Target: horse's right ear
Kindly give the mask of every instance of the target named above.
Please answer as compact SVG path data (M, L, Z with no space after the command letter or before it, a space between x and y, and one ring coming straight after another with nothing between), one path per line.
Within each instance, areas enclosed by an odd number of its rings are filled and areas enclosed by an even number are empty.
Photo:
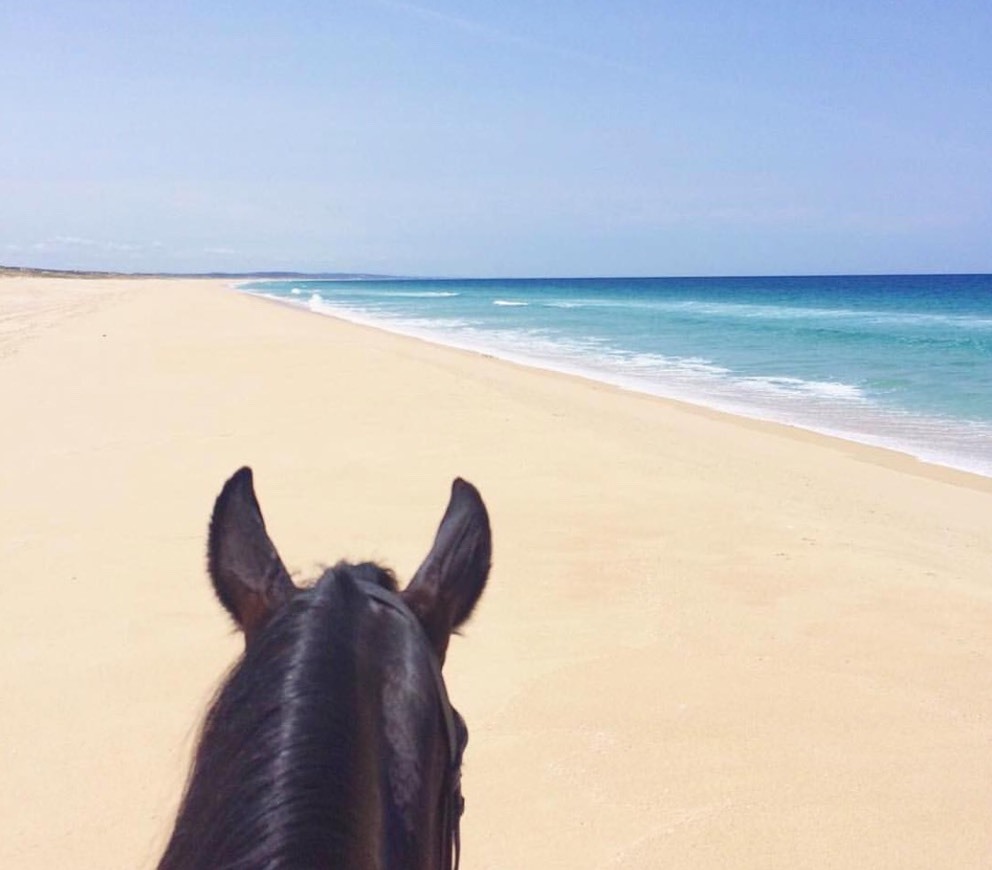
M208 546L208 570L217 596L245 634L247 644L273 612L293 595L295 587L266 531L260 508L254 492L251 468L243 467L227 481L215 503L209 529Z
M489 574L491 559L491 534L487 511L479 493L473 485L459 478L453 482L448 506L438 529L432 549L402 594L403 599L420 620L440 662L444 660L450 634L469 617L484 589Z

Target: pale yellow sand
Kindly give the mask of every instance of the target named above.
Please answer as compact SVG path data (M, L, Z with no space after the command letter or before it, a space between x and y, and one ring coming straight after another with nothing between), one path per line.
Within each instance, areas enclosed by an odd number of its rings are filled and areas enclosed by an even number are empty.
M126 868L154 866L180 793L191 744L208 698L241 646L209 590L202 563L206 522L215 492L235 467L250 463L272 534L289 565L309 575L321 559L375 557L408 576L426 550L455 474L475 481L490 505L496 565L477 616L449 653L448 685L471 730L465 775L464 868L955 868L992 866L992 481L923 466L900 456L692 409L347 325L232 293L219 282L6 280L0 288L0 868Z

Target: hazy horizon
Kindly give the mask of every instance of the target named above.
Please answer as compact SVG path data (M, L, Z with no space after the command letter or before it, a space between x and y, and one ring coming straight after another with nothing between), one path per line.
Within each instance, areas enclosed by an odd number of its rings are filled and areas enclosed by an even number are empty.
M441 281L531 281L564 280L588 281L605 280L657 280L763 278L823 278L916 277L989 277L992 272L840 272L833 273L675 274L608 275L604 274L568 275L466 275L448 274L428 275L320 270L316 271L304 271L285 269L265 269L169 271L58 268L42 265L25 267L15 263L0 263L0 270L47 273L119 275L123 277L208 277L248 279L257 278L287 279L300 278L319 280L354 279L436 282Z

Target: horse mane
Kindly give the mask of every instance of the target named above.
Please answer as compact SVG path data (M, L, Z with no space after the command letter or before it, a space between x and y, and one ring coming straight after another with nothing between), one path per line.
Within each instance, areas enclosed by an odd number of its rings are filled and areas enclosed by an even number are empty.
M379 722L371 720L375 706L359 702L364 693L377 690L362 683L360 665L356 660L368 600L356 584L368 581L395 592L395 577L375 564L337 564L312 586L297 593L263 628L218 691L207 714L171 840L160 863L160 870L203 868L266 868L335 866L352 861L375 866L377 857L355 854L356 842L373 842L375 837L362 837L363 826L375 825L381 782L373 782L360 789L351 788L362 771L377 769Z

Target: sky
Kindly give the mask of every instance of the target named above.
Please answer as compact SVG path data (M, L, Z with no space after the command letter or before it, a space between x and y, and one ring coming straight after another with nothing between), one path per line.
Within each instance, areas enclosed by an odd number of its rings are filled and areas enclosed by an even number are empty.
M450 0L4 0L0 14L0 265L132 271L333 271L432 276L739 275L992 271L992 4L987 0L656 0L573 0L569 2Z

